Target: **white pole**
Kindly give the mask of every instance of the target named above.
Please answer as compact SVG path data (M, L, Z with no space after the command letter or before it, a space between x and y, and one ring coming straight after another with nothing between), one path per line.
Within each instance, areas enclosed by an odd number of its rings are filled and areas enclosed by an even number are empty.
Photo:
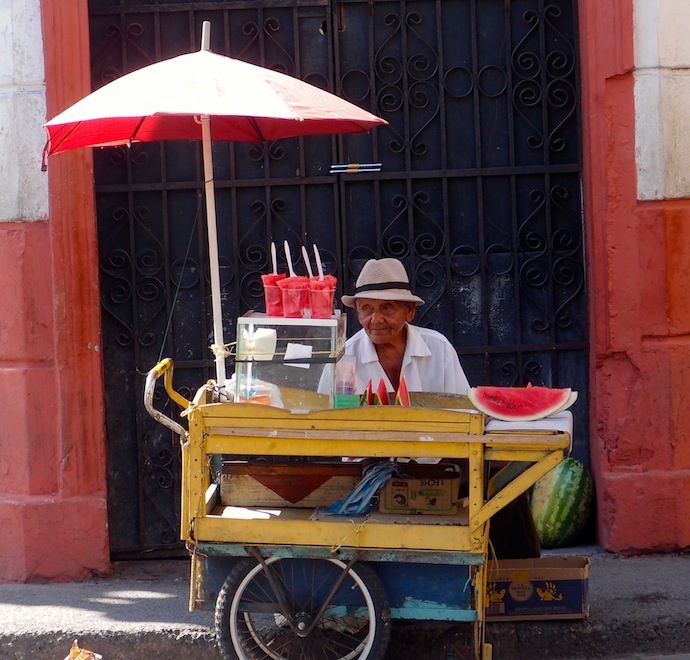
M215 194L213 176L213 167L210 128L210 119L208 115L203 115L201 119L206 201L208 242L214 335L216 371L216 385L223 387L226 379L225 370L225 359L222 320L221 290L220 286L218 244L216 221Z
M214 336L216 373L216 384L220 387L224 387L226 379L224 343L222 321L222 313L217 231L214 180L210 119L209 115L201 115L203 163L204 170L209 258ZM210 22L206 21L202 24L202 35L201 50L209 50L210 42Z

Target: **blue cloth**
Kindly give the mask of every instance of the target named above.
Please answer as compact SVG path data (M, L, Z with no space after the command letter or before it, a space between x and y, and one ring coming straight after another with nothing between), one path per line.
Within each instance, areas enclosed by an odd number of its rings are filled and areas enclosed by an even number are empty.
M391 477L397 475L397 465L390 461L381 461L367 466L364 470L362 479L350 494L323 510L327 513L337 515L358 515L369 512L373 505L373 498L377 491L384 486Z

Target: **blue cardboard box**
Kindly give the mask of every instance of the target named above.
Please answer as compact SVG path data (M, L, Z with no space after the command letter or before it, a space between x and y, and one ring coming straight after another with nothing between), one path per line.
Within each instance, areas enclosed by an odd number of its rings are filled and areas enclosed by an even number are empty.
M547 556L534 559L488 561L487 576L486 621L508 621L554 619L574 619L587 618L589 614L588 585L590 562L586 556Z

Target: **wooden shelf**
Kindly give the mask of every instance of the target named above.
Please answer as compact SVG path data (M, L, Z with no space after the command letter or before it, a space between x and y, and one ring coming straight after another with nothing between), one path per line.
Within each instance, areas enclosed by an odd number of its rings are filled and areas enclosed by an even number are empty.
M416 515L395 515L373 512L365 516L337 516L320 513L313 509L217 506L213 508L211 513L195 520L195 538L199 541L231 542L246 544L272 544L306 546L315 545L336 548L342 547L368 549L452 551L456 552L483 553L484 526L470 535L466 510L454 516Z

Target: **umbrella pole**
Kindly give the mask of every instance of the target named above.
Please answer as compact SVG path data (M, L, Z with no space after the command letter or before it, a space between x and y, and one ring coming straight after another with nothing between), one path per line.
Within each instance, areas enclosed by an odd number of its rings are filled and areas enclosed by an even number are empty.
M225 353L222 320L221 294L219 270L218 241L217 235L215 197L210 123L210 119L208 115L201 116L202 142L205 188L210 275L214 334L214 349L216 369L216 384L220 387L224 387L226 379L225 364Z

